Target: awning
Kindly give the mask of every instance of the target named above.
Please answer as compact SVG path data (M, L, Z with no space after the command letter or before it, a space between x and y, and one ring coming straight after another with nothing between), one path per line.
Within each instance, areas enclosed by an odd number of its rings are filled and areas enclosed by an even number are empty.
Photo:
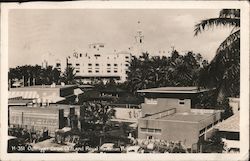
M9 91L8 93L8 97L9 99L18 97L22 97L24 99L34 99L39 98L39 96L37 92L35 91Z
M136 123L132 123L134 124L130 124L129 127L133 128L137 128L138 124Z
M75 90L74 88L74 93L75 95L79 95L84 93L80 88L76 88Z

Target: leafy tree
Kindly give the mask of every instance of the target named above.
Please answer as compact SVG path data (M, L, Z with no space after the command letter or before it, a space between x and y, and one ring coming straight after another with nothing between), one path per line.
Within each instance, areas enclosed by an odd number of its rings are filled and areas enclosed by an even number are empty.
M230 35L220 44L216 52L215 56L208 66L204 70L199 82L199 86L212 87L217 87L217 93L218 101L222 101L225 97L230 96L239 96L240 82L240 9L224 9L220 11L219 17L203 20L195 26L195 30L194 31L196 36L206 29L211 28L215 26L223 26L232 28Z
M91 102L85 102L81 105L80 110L81 115L80 118L82 129L86 130L90 128L96 129L96 128L99 123L102 127L103 132L104 131L107 124L110 120L112 118L115 116L115 110L110 106L104 102L98 101L93 101Z

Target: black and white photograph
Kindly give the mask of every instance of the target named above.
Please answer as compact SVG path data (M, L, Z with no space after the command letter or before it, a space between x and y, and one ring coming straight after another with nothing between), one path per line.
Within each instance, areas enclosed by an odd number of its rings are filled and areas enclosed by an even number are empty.
M2 30L6 31L2 38L3 46L1 60L1 72L5 71L5 77L0 81L6 88L1 88L1 126L2 130L1 143L5 145L1 150L7 154L24 155L40 154L44 156L48 153L60 156L62 154L89 155L85 153L94 153L99 156L113 154L118 157L123 153L139 158L148 154L153 158L157 156L178 156L206 154L242 156L248 152L249 145L242 145L243 140L248 143L249 135L249 123L241 121L248 119L249 103L249 69L248 65L249 53L248 49L249 43L242 32L249 23L242 20L249 8L243 2L238 5L217 5L216 8L208 3L208 7L196 7L176 5L172 7L164 3L161 5L151 2L147 5L140 3L136 3L137 7L130 5L123 7L123 1L119 5L106 2L89 5L85 3L68 7L62 6L54 2L46 6L43 2L40 8L36 3L29 3L22 5L3 6L2 23Z

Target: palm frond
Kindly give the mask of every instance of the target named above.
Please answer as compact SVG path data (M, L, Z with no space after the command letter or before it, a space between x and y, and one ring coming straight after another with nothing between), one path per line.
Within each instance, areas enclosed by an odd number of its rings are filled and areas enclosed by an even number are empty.
M240 19L238 18L213 18L209 19L203 20L201 22L195 25L195 29L194 30L195 34L194 35L196 36L204 30L207 29L217 26L224 26L235 27L239 28L240 26Z
M220 45L216 52L217 53L219 53L227 48L231 48L232 44L233 43L234 43L238 40L240 39L240 29L238 29L238 30L228 36Z
M222 9L220 12L220 13L219 17L222 18L240 18L240 9Z

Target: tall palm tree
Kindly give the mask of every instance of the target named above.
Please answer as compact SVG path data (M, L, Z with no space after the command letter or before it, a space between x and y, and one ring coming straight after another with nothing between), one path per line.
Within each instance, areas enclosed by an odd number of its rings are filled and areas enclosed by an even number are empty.
M200 86L213 87L217 87L218 100L221 101L227 96L239 96L240 80L240 9L224 9L219 12L219 17L203 20L199 23L195 25L194 34L196 36L206 29L212 28L216 26L223 26L231 28L231 32L229 36L220 44L213 59L207 67L203 74L201 74Z
M74 84L75 82L75 76L76 74L73 67L67 66L63 74L63 79L66 84Z

